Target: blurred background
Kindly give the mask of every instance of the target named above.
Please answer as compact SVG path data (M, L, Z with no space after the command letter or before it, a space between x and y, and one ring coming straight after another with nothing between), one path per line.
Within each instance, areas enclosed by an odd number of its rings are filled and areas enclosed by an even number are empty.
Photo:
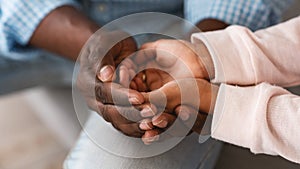
M36 86L38 87L28 88L4 95L0 95L0 133L1 137L0 142L0 169L61 169L63 162L71 148L75 143L81 128L75 113L72 102L71 87L52 87ZM228 144L224 144L220 157L215 168L218 169L248 169L253 168L260 169L293 169L300 168L300 166L287 161L279 157L275 157L262 155L253 155L246 149L239 148ZM286 19L300 14L300 1L297 0L295 5L286 13L285 18ZM294 88L290 90L300 95L300 89Z

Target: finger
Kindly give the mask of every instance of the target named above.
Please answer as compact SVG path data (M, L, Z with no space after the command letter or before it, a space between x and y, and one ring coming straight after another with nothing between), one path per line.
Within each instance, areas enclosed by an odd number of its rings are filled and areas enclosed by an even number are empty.
M136 70L137 68L135 64L133 63L131 59L127 58L121 63L121 64L118 68L119 78L119 82L122 86L127 87L129 87L130 83L130 81L134 78L136 74Z
M131 81L130 84L130 89L136 90L139 91L136 83L134 82L136 81Z
M154 128L153 123L152 125L152 120L150 119L143 119L140 123L139 127L140 127L141 130L150 130Z
M161 128L165 130L163 134L160 137L160 141L165 140L171 137L179 137L186 136L190 130L179 118L176 122L177 117L175 114L165 113L165 112L161 114L159 118L158 116L157 123L159 123L159 121L167 121L167 124L165 128L162 127L166 124L164 124L159 128ZM155 125L156 122L151 122ZM154 117L152 120L156 120Z
M168 112L172 112L171 110L166 107L167 103L167 98L165 94L162 90L158 89L159 90L150 91L152 92L140 93L143 95L145 103L146 102L148 102L155 105L156 107L165 108L166 108L167 113Z
M119 83L124 87L129 87L129 77L130 79L129 74L130 76L128 68L126 66L122 65L121 65L119 69L119 80L120 78Z
M159 114L153 117L152 120L152 124L157 127L162 128L166 128L172 125L176 119L176 116L172 115L168 113L162 113L160 114Z
M174 133L167 132L165 133L164 134L165 130L163 129L156 128L149 130L145 131L144 135L142 137L142 142L143 140L144 144L149 145L155 142L159 142L166 141L169 139L174 138L172 137L177 137L179 136L177 132L176 134L178 135L173 135ZM185 136L184 134L183 136Z
M145 103L145 104L138 105L134 107L131 107L131 109L128 108L128 111L123 110L119 110L119 113L124 117L129 120L136 122L140 121L140 120L145 117L142 117L141 114L146 114L150 117L153 117L153 115L159 113L157 112L161 110L158 110L155 105L149 103Z
M121 50L120 55L115 55L115 62L117 65L121 63L125 58L130 57L128 58L132 58L134 57L134 53L137 51L137 47L136 42L132 37L128 37L126 38L119 43L118 42L119 47Z
M126 88L123 87L118 84L114 83L97 83L95 87L95 93L97 100L103 103L108 104L126 105L128 106L132 104L140 104L144 102L144 99L142 94L135 90L130 89Z
M148 89L147 84L146 86L144 79L143 81L143 76L145 76L144 72L141 72L139 73L135 76L133 80L137 87L137 90L141 92L145 92L149 90Z
M150 92L142 92L141 94L143 95L145 103L146 102L148 102L157 105L155 106L160 106L160 107L164 105L163 103L166 103L167 99L166 101L166 96L164 92L162 90L158 89Z
M159 90L155 90L147 93L140 93L143 94L145 102L148 103L150 103L154 105L160 110L164 110L166 106L167 100L164 94L164 93ZM140 114L144 117L149 117L148 114ZM161 112L159 111L158 110L156 114L153 115L156 115ZM168 112L172 112L167 110L166 110Z
M140 112L137 108L133 107L126 107L111 105L106 105L99 102L98 102L97 106L98 106L97 110L98 114L99 114L103 117L105 121L110 122L114 124L126 124L136 122L138 122L145 118L141 117Z
M101 40L103 41L107 40L107 42L103 42L109 44L115 44L108 52L98 64L96 64L96 68L97 76L102 82L108 82L112 81L114 76L113 76L116 66L120 64L124 59L136 51L136 42L130 37L128 37L128 34L124 32L117 31L109 33L112 35L107 35ZM105 47L105 44L104 45L104 47L100 47L95 50L94 51L94 55L98 56L104 52L103 48L105 50L108 46ZM112 43L117 40L119 39L123 39L123 40L117 43Z
M152 91L157 89L163 86L164 80L162 75L166 73L158 69L148 69L146 70L145 71L145 76L147 77L146 80L147 87Z
M156 116L154 115L161 113L158 111L162 111L160 109L156 109L158 108L154 105L150 103L143 103L145 104L135 106L139 111L140 109L140 113L142 117L151 117Z
M142 137L142 141L143 141L145 145L149 145L154 142L159 140L159 135L162 131L158 129L152 129L154 130L149 130L145 131L144 135Z
M184 124L179 121L178 122L171 125L166 128L162 129L160 128L156 128L148 130L145 133L142 137L144 143L146 144L150 144L154 142L157 142L166 141L169 139L176 137L183 137L189 134L190 134L190 129L187 128ZM174 125L176 126L173 126Z
M193 119L194 116L195 118L198 113L195 109L189 106L183 105L181 105L177 107L176 106L175 113L183 122L187 121L191 119Z
M111 54L107 54L101 61L100 65L96 64L98 68L99 67L101 68L97 69L96 67L97 73L96 72L98 79L102 81L103 82L109 82L113 80L113 76L115 71L115 65L114 58Z
M124 107L120 107L112 105L104 105L100 103L98 104L99 108L98 113L108 122L112 123L112 125L126 135L136 137L141 137L144 133L143 128L140 128L140 124L136 121L140 121L143 119L142 118L139 114L138 109L142 108L144 107L142 106L137 109L130 107L132 108ZM152 122L149 118L150 123ZM151 128L151 124L149 125Z
M203 113L199 113L198 111L193 108L189 106L183 105L179 106L175 109L176 116L180 117L184 124L188 127L192 127L191 129L195 132L199 134L202 133L206 133L209 131L203 131L203 127L205 123L207 118L207 114Z
M211 95L210 97L211 90L210 83L204 80L200 79L188 78L190 79L181 79L172 81L165 84L160 88L156 90L146 93L142 93L144 97L145 102L149 102L159 107L163 106L163 104L167 104L165 106L167 112L173 112L176 107L182 104L189 105L196 109L202 110L203 111L208 112L211 104ZM199 104L201 99L201 105Z
M125 66L129 69L131 69L136 70L137 68L136 63L133 62L131 58L127 58L125 59L120 63Z

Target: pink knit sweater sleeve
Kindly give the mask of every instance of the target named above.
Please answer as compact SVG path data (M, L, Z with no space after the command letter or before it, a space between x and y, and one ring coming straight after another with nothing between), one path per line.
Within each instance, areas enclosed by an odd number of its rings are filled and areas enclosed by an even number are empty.
M222 84L219 91L214 112L211 133L213 138L251 149L252 152L257 153L261 153L273 155L279 155L288 159L294 162L300 163L300 97L292 94L280 87L271 85L267 83L262 83L258 85L250 87L240 87Z
M300 163L300 97L292 94L280 87L271 84L283 86L291 86L300 84L300 17L270 28L253 33L244 27L233 26L223 31L204 33L204 38L200 34L192 36L194 43L200 40L204 41L208 46L213 58L215 74L214 82L237 84L243 85L258 84L258 85L247 87L239 87L226 84L221 84L216 102L212 126L212 137L227 142L244 147L250 148L253 153L263 153L273 155L280 155L294 162Z
M200 40L205 43L209 50L213 59L215 76L212 82L219 83L225 82L231 84L237 84L244 85L257 84L262 82L266 82L282 86L292 86L300 83L300 32L300 17L296 18L286 22L254 33L245 27L237 26L231 26L224 30L205 33L192 34L192 42L195 43Z

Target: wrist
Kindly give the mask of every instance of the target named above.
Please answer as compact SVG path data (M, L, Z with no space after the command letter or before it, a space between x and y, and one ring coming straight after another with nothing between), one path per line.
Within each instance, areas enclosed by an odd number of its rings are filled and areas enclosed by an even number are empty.
M200 99L199 110L208 114L213 114L216 101L218 93L219 87L216 85L214 85L204 80L198 80L198 85L199 89Z
M208 114L212 115L214 112L216 102L218 94L219 88L219 86L211 84L211 90L210 95L211 95L210 99L211 97L210 102L211 100L210 105L209 109Z
M198 63L200 67L202 70L204 78L208 80L213 79L215 76L214 64L210 53L208 49L205 45L205 44L201 42L201 43L196 44L197 46L196 45L198 59Z

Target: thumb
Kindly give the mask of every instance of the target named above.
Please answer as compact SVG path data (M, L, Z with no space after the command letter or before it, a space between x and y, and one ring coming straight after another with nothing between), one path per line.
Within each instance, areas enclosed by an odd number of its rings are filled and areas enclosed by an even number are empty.
M115 71L114 67L110 65L107 65L101 68L99 73L97 75L98 79L102 81L103 82L111 82L113 79L114 71Z
M98 79L103 82L110 82L112 81L114 76L113 77L115 70L115 63L114 58L111 54L107 54L101 61L97 74Z
M141 94L144 96L144 101L147 102L148 102L161 107L166 105L167 101L167 98L165 94L162 90L158 89L159 90L154 90L150 92L144 93Z
M167 98L163 91L162 91L158 89L159 90L154 90L150 92L144 93L140 93L142 94L144 98L144 102L153 104L154 105L158 108L160 109L163 108L163 110L166 106L167 102ZM143 114L141 115L144 117L148 117L147 115ZM158 112L160 112L159 110Z

